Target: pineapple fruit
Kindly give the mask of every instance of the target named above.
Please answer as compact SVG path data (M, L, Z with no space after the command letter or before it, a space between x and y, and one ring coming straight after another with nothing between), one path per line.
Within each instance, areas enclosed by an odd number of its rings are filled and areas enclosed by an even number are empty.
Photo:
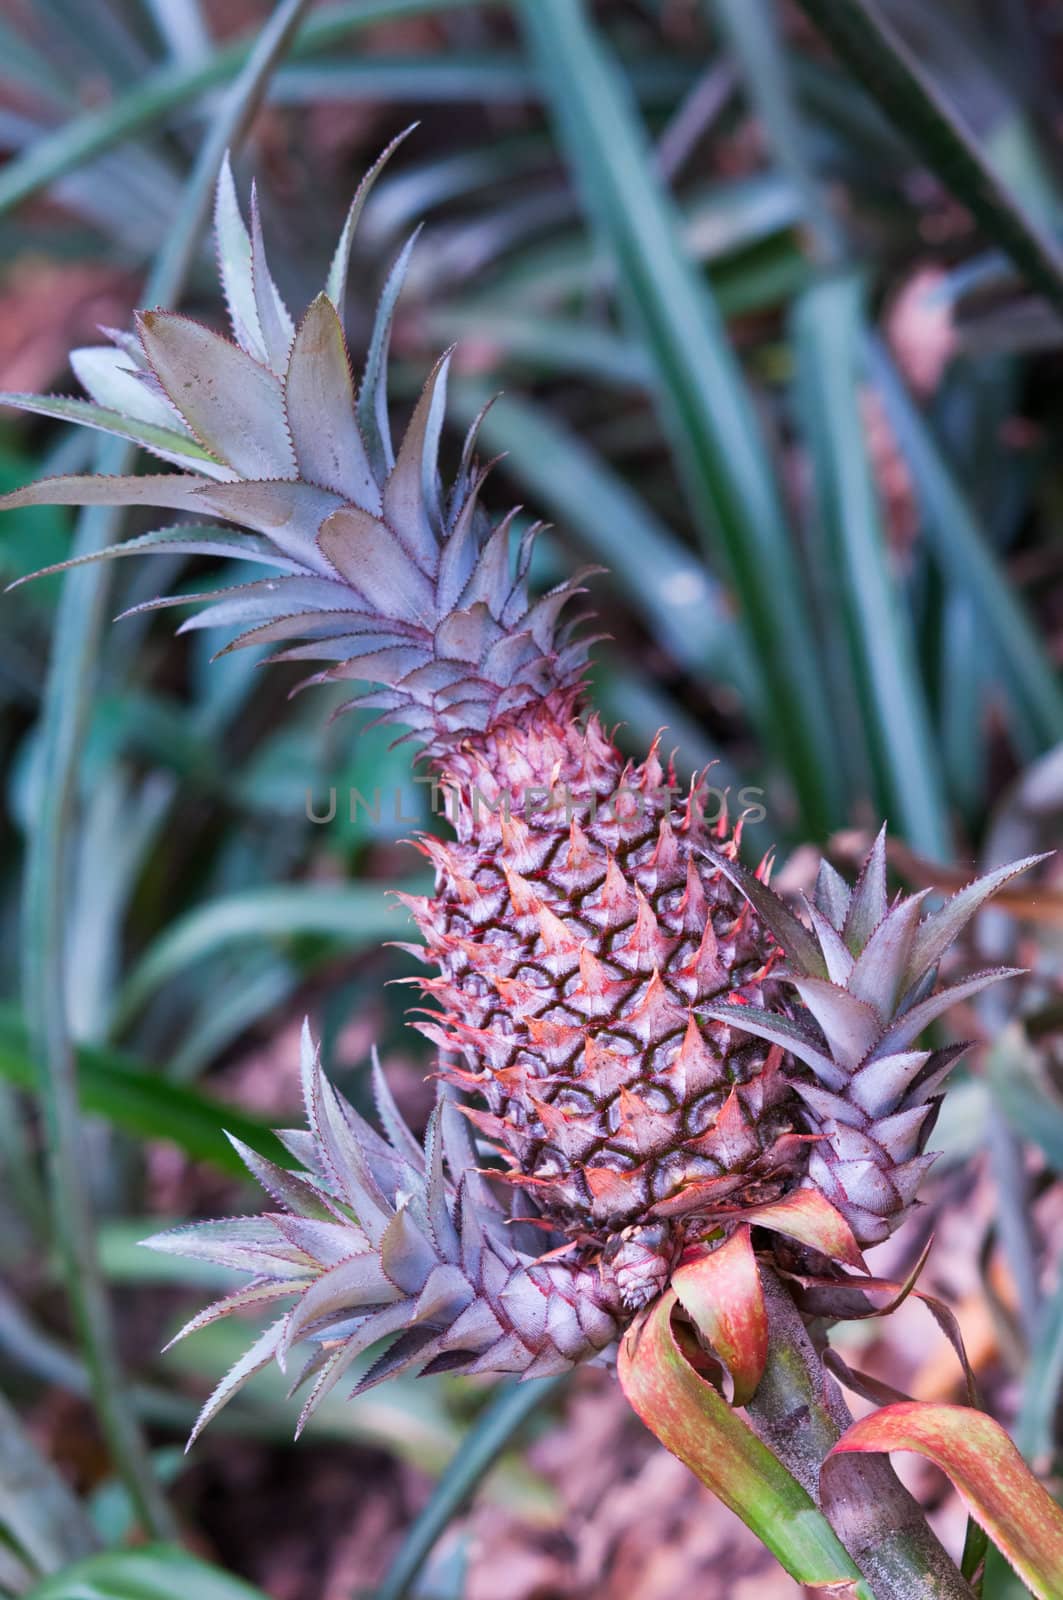
M703 779L681 794L657 746L632 766L580 702L589 642L567 617L583 575L532 601L527 589L533 527L512 554L512 514L494 526L482 508L473 428L448 494L437 468L449 357L436 364L397 449L391 441L386 388L388 334L408 249L385 286L363 378L356 391L341 319L352 234L384 155L355 196L324 291L295 326L271 279L255 200L247 230L227 164L219 180L215 229L232 341L179 314L148 310L109 347L74 352L73 366L91 401L7 394L4 403L71 418L139 442L177 471L127 477L74 476L30 484L2 502L161 506L229 525L167 527L101 552L106 558L158 550L247 560L267 575L208 594L185 626L237 629L229 649L268 642L276 659L314 662L308 681L361 684L351 701L408 730L449 795L455 838L419 840L436 871L435 894L407 901L423 938L422 1029L440 1048L441 1096L423 1147L406 1128L376 1071L381 1136L329 1086L306 1037L303 1070L309 1132L282 1135L301 1171L286 1171L245 1150L247 1164L281 1208L271 1215L180 1228L150 1243L247 1269L250 1285L195 1318L185 1333L231 1311L292 1301L208 1401L201 1424L258 1368L306 1343L307 1415L369 1346L393 1339L360 1386L405 1369L547 1375L608 1352L633 1314L666 1286L677 1263L752 1221L851 1262L895 1227L916 1196L942 1081L959 1051L916 1049L918 1034L950 1004L1007 974L995 970L934 993L938 960L980 903L1025 862L983 879L925 918L922 894L888 904L881 836L852 891L825 866L804 923L737 859L742 821L708 820Z

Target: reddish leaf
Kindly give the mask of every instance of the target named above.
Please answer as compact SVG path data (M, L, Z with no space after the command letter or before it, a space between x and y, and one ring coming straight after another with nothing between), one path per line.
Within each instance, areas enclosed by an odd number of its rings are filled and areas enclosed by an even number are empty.
M730 1372L734 1384L733 1405L742 1406L751 1398L761 1380L768 1351L768 1323L758 1266L752 1249L749 1227L742 1227L717 1249L685 1264L673 1274L672 1286L683 1306L710 1347Z
M983 1413L964 1406L910 1402L891 1405L851 1426L832 1452L882 1453L898 1450L914 1451L935 1462L951 1479L972 1514L1039 1600L1063 1600L1063 1513L1029 1469L1001 1425Z
M871 1593L828 1523L804 1489L711 1384L700 1378L680 1349L671 1323L678 1296L671 1290L654 1302L627 1332L620 1346L618 1373L627 1399L646 1426L758 1535L791 1575L804 1584L830 1588L839 1594L850 1581L859 1600L871 1600Z
M805 1189L792 1192L780 1201L755 1208L745 1214L758 1225L786 1234L832 1258L866 1271L866 1264L856 1239L842 1214L818 1190Z

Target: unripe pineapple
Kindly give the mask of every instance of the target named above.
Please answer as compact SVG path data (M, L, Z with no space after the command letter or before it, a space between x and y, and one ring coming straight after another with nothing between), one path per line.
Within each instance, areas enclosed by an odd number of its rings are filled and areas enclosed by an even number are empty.
M400 1337L366 1382L404 1368L557 1372L608 1347L627 1318L665 1285L683 1250L721 1238L740 1217L787 1229L778 1202L810 1194L834 1222L807 1242L851 1260L892 1228L915 1197L938 1084L956 1052L914 1052L915 1035L951 998L927 999L939 956L1002 873L965 892L936 920L920 922L921 896L887 909L881 840L853 894L826 873L808 931L737 859L740 828L706 819L702 783L680 795L655 746L641 766L626 764L595 718L580 711L587 645L563 618L579 577L532 603L525 584L534 529L511 560L511 516L493 527L480 507L473 430L450 494L442 493L437 462L448 360L434 368L398 450L391 443L385 388L388 332L406 253L384 292L363 381L356 394L341 319L351 238L378 164L356 196L326 287L295 328L270 278L256 209L247 233L227 166L217 192L219 258L235 344L180 315L147 311L113 349L75 352L74 366L96 404L5 395L6 403L65 415L137 440L181 471L146 477L50 479L7 496L6 504L152 504L225 519L239 532L181 526L129 541L104 555L156 550L231 555L270 569L243 586L201 596L206 608L184 626L222 625L242 630L230 647L275 642L279 659L322 663L310 680L372 684L352 701L411 731L451 797L455 841L420 840L436 871L435 894L408 902L424 939L426 1014L418 1026L441 1047L441 1072L482 1143L461 1142L456 1098L445 1098L422 1151L378 1086L385 1142L322 1081L309 1044L305 1076L311 1134L289 1139L305 1177L248 1159L285 1211L256 1222L212 1224L155 1242L248 1267L253 1284L206 1316L295 1295L296 1305L265 1335L207 1409L296 1339L311 1340L312 1407L360 1352L387 1334Z

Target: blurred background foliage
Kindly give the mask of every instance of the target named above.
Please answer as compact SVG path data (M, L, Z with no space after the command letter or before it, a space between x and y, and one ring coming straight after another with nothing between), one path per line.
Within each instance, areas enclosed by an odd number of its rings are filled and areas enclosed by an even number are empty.
M949 888L982 867L1053 844L1063 812L1063 482L1060 449L1063 6L1052 0L755 0L362 0L313 6L242 0L9 0L0 10L0 388L74 391L67 354L155 294L215 323L221 317L204 214L216 160L232 140L242 184L255 173L282 292L300 309L318 287L355 182L391 137L420 119L373 193L359 243L351 333L363 345L388 265L421 222L393 339L396 405L407 406L440 346L458 341L449 444L498 390L484 427L497 510L516 500L555 525L537 552L541 584L590 559L609 570L591 584L603 625L592 698L634 754L664 725L685 774L714 761L710 781L753 812L749 849L779 848L785 885L805 884L814 847L849 866L883 816L890 821L898 882ZM0 1381L0 1594L83 1600L391 1597L655 1596L695 1582L704 1596L794 1594L626 1422L594 1373L554 1392L399 1381L354 1403L331 1401L296 1452L279 1376L240 1397L186 1462L178 1447L202 1396L246 1338L218 1325L162 1360L155 1354L202 1286L201 1269L135 1248L160 1219L253 1207L222 1129L273 1152L269 1126L296 1113L297 1020L312 1012L333 1071L361 1104L368 1047L379 1042L405 1110L424 1115L426 1054L404 1026L405 917L386 892L418 876L402 840L434 818L404 750L355 716L328 723L328 690L288 699L284 668L261 674L253 651L210 664L216 642L145 610L112 628L105 618L205 576L194 563L162 557L20 588L0 613ZM1013 960L1030 974L962 1026L982 1042L945 1107L928 1210L897 1247L910 1262L935 1226L944 1239L929 1270L956 1300L990 1404L1051 1483L1058 1464L1063 1302L1058 1276L1063 1119L1060 971L1063 881L1058 867L982 919L970 960ZM0 519L3 581L117 535L96 513L37 510ZM0 427L0 489L107 460L60 425L6 415ZM920 1396L952 1398L959 1375L902 1319L860 1334L862 1363ZM957 1515L939 1480L915 1480L947 1530ZM991 1568L987 1596L1024 1592Z

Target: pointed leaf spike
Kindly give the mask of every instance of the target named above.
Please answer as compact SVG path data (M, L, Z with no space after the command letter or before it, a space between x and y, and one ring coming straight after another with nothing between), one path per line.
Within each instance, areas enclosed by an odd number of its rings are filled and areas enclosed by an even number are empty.
M387 368L393 317L412 254L421 230L419 226L410 237L389 273L378 305L357 402L357 412L360 431L366 443L375 473L381 478L390 472L395 464L387 402Z
M218 479L230 479L236 474L209 450L182 430L178 418L172 428L159 426L94 403L76 398L0 391L0 405L70 422L135 442L170 464Z
M884 823L865 861L851 897L843 929L843 936L853 955L859 955L874 930L883 919L888 909L886 879L886 827Z
M847 914L851 898L851 891L849 886L829 861L824 858L820 864L814 891L814 899L817 909L829 922L836 932L840 933Z
M1049 858L1049 853L1028 857L1001 867L979 878L955 894L940 910L928 917L918 931L905 978L906 988L916 984L928 970L936 965L969 921L989 898L1014 877L1029 870Z
M252 181L251 198L252 226L252 275L256 306L267 356L267 363L278 376L282 376L286 369L294 332L292 319L275 285L268 265L257 195L257 186Z
M234 336L239 345L255 359L266 363L267 353L259 321L253 281L251 241L240 210L228 151L226 153L217 182L214 218L216 248L220 275Z
M372 1081L374 1102L381 1123L393 1148L417 1170L423 1165L424 1157L420 1146L401 1114L395 1101L380 1061L378 1050L374 1044L372 1051Z
M438 523L438 472L436 458L452 350L448 350L435 365L425 385L405 434L394 466L386 481L383 492L384 515L416 562L426 574L434 575L439 564ZM427 501L425 490L430 480L433 485L433 501ZM429 438L430 430L435 432L434 439Z
M269 1327L242 1356L216 1387L199 1413L186 1445L186 1453L209 1422L248 1381L271 1362L276 1357L286 1319L281 1318Z
M347 278L353 240L367 200L377 179L396 150L420 124L414 122L396 136L385 149L362 179L352 200L328 274L325 292L342 319L346 300Z

